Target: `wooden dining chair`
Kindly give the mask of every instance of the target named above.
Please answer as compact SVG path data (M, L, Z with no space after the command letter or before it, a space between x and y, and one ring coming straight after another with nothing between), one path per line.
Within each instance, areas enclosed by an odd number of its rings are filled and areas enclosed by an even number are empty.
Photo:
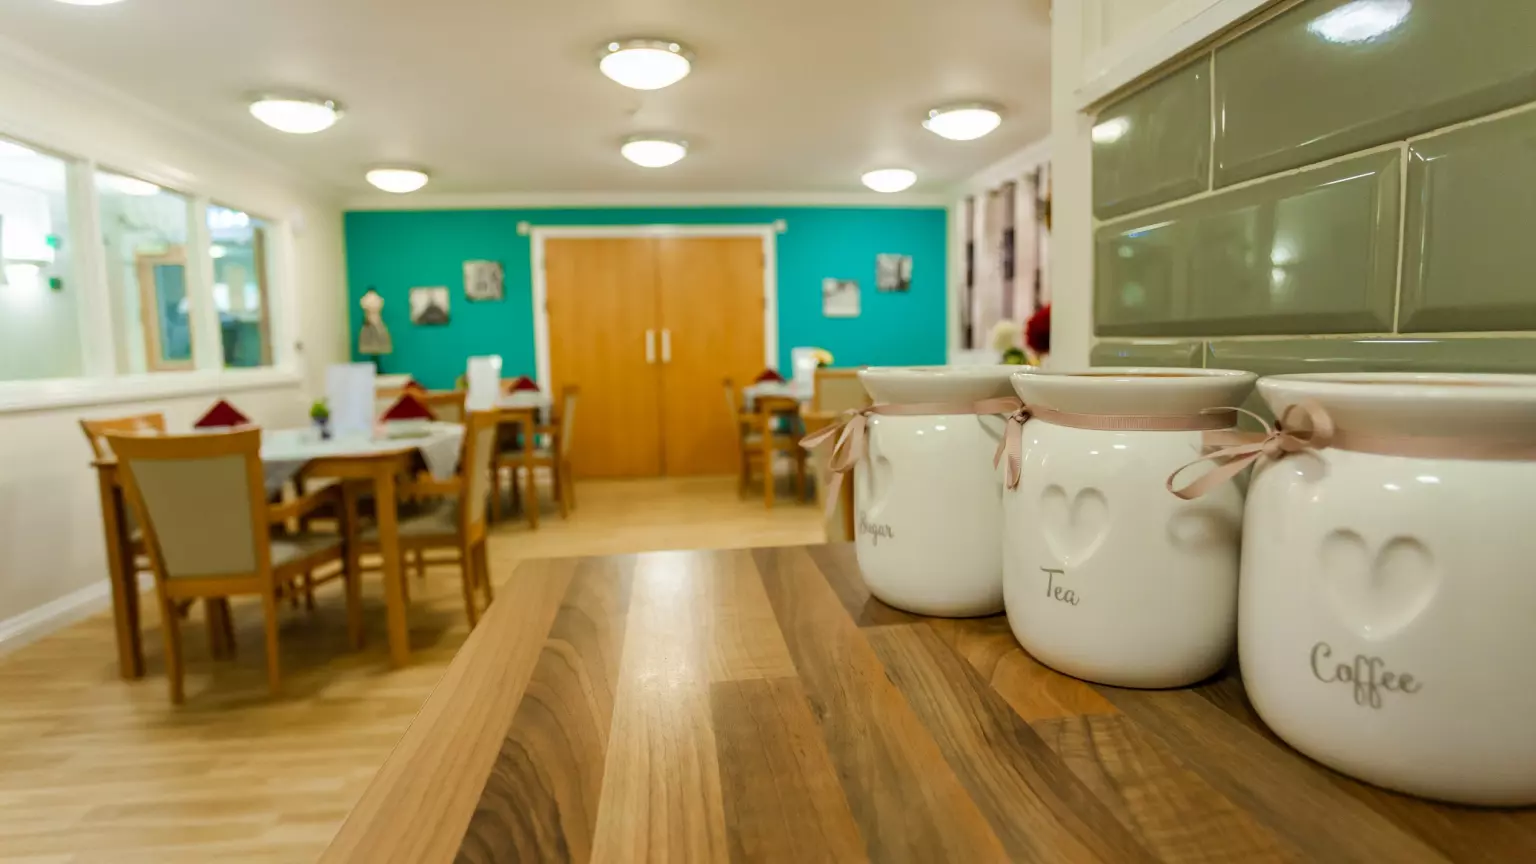
M536 430L540 428L538 422L538 408L503 408L497 410L498 420L496 437L491 458L492 519L499 521L502 516L502 471L510 471L511 478L510 489L513 506L518 506L522 495L526 494L523 511L531 529L538 529L540 510L534 464L536 453ZM519 471L525 478L526 488L519 487Z
M456 554L450 559L432 559L431 563L457 563L460 567L466 615L472 629L480 618L475 589L483 590L487 606L494 598L486 548L486 514L490 485L491 454L496 438L500 411L470 411L466 416L464 437L457 476L443 482L424 472L401 486L401 494L421 499L434 499L436 504L398 522L399 544L402 554L446 549ZM360 555L380 552L378 528L374 525L362 531L358 548Z
M569 517L569 511L575 508L574 476L571 457L574 435L574 424L580 388L568 384L562 390L560 411L553 424L535 426L536 437L545 439L548 443L536 447L531 460L533 468L546 467L550 472L553 491L563 519Z
M430 391L424 394L418 394L418 398L433 414L436 420L444 422L457 423L462 423L465 415L465 400L467 395L465 391Z
M347 521L340 534L273 536L272 527L336 501L335 486L281 505L268 505L260 456L260 429L183 435L147 436L111 433L106 437L118 459L125 489L143 527L161 609L172 703L182 703L184 667L179 620L174 610L177 600L255 594L263 598L268 684L274 696L280 689L278 621L279 600L300 588L306 575L333 561L342 564L337 574L345 580L349 634L354 645L360 645L362 628L360 584L347 549L355 528Z
M162 413L155 412L114 418L82 419L79 422L92 450L94 458L99 460L111 458L115 455L107 442L107 435L112 434L164 434L167 428L165 418Z
M813 392L810 410L818 412L841 412L871 405L872 401L858 378L858 369L817 368L814 373Z
M726 406L733 419L740 459L739 494L744 494L757 468L763 473L765 507L771 508L774 500L773 457L782 452L794 458L795 470L794 487L797 495L803 494L805 479L805 452L799 447L797 434L799 403L793 398L772 396L757 398L752 412L741 411L737 388L731 379L724 379Z

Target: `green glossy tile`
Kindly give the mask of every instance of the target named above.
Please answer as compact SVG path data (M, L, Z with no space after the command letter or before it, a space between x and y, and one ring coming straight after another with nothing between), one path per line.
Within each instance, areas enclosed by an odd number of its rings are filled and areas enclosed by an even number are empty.
M1099 335L1189 336L1391 331L1396 279L1399 168L1397 151L1385 151L1282 177L1099 228L1096 239L1095 318Z
M1106 108L1097 116L1093 136L1093 203L1096 217L1108 218L1194 194L1208 188L1211 131L1209 59L1203 60L1174 72L1154 84Z
M1100 341L1091 348L1090 363L1094 366L1198 367L1202 365L1204 344L1198 341L1157 339L1153 340Z
M1414 142L1410 151L1402 292L1399 329L1405 331L1536 330L1536 289L1530 278L1536 266L1536 130L1536 114L1528 112Z
M1206 345L1206 367L1237 369L1254 372L1260 376L1312 372L1386 372L1390 371L1536 373L1536 338L1447 338L1384 337L1364 339L1213 340ZM1270 417L1261 400L1254 396L1243 406Z
M1290 10L1215 52L1215 100L1218 122L1215 146L1217 187L1421 133L1531 100L1536 82L1536 3L1508 0L1310 0Z

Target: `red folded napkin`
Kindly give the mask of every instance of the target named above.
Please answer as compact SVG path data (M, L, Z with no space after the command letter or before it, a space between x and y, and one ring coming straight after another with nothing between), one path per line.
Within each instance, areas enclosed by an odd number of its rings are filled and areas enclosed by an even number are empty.
M198 420L193 424L194 428L200 429L238 427L251 424L250 419L226 401L221 399L217 402Z
M537 392L539 389L538 385L527 375L523 375L514 380L510 388L510 392L523 392L532 391Z
M770 382L777 383L782 383L786 380L776 370L770 369L766 369L754 379L754 384L758 384Z
M426 393L427 389L413 378L408 378L406 382L401 388L402 392L407 392Z
M379 419L384 422L408 420L436 420L435 415L413 392L407 391L402 393L394 403L383 414Z

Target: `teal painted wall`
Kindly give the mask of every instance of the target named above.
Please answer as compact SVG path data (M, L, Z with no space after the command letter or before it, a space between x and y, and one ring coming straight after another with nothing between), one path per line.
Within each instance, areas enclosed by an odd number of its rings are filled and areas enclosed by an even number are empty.
M393 339L394 353L383 361L387 373L409 373L430 388L450 388L471 355L501 354L507 376L534 373L530 238L516 233L521 220L537 225L716 224L767 224L783 219L788 229L777 237L780 369L788 369L790 348L806 344L831 350L838 366L937 364L946 360L946 211L940 208L783 208L556 209L526 210L357 211L345 214L351 340L354 351L361 313L356 303L371 285L385 298L384 318ZM502 302L469 303L464 297L462 263L474 259L499 260L505 267L506 297ZM410 325L407 296L411 286L449 286L450 324L438 328ZM821 314L821 281L826 276L860 281L862 315L852 319L827 319ZM913 256L913 288L906 294L882 294L875 289L875 255L897 252Z

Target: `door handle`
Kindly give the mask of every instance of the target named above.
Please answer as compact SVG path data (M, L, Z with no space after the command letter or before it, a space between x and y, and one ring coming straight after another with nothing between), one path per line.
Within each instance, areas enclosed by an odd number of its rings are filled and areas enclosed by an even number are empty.
M655 364L655 331L652 329L646 329L646 364Z
M671 359L670 334L670 329L662 329L662 363L670 363Z

